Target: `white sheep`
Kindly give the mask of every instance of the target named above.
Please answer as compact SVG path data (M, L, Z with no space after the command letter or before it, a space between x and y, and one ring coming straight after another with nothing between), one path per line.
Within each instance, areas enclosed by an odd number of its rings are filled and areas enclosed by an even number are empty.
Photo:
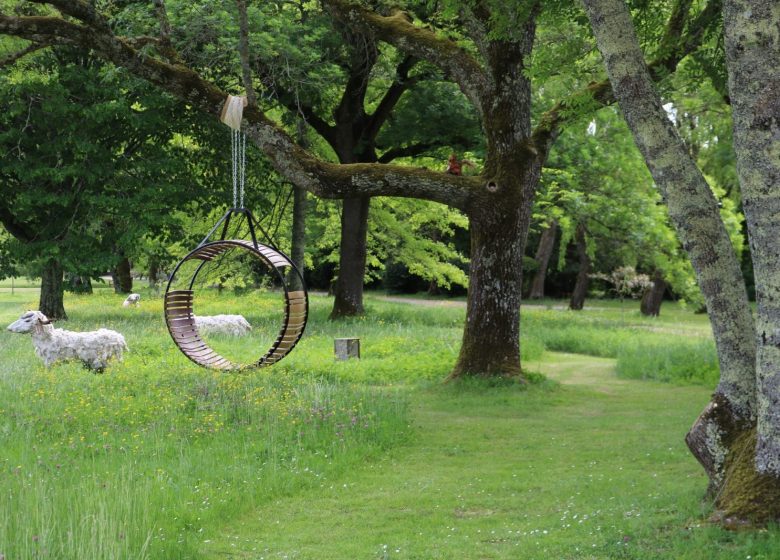
M126 342L122 334L108 329L101 329L89 332L74 332L54 327L46 316L39 311L28 311L6 328L10 331L16 333L32 333L32 339L36 353L43 361L47 368L57 361L80 360L89 368L99 371L103 370L111 359L121 360L123 351L128 349Z
M140 294L134 293L130 293L123 303L123 307L128 307L131 305L139 306L141 297Z
M249 333L252 329L251 325L242 315L217 315L213 316L195 316L195 323L200 333L211 334L221 334L233 336L242 336Z

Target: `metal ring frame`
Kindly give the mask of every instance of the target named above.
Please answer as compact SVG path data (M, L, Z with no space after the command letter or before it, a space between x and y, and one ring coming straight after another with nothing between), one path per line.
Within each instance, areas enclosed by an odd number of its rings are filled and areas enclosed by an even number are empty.
M265 367L280 361L293 349L302 336L306 326L308 315L308 296L301 273L287 256L275 247L249 211L243 208L231 208L217 223L202 242L176 265L167 285L164 302L164 311L167 328L175 344L190 360L201 366L214 369L233 370L249 367ZM268 269L276 273L284 288L285 310L283 325L277 338L270 348L253 364L237 364L221 356L202 339L196 325L193 312L194 284L198 274L205 265L219 255L231 249L240 249L248 252L265 264ZM244 214L249 226L251 240L229 240L225 239L231 219L235 214ZM188 290L172 290L171 287L181 266L186 262L193 259L202 261L192 275ZM290 284L283 270L289 268L299 277L301 290L291 290ZM269 245L257 243L255 228L260 229L269 241ZM215 241L208 241L220 225L223 224L221 239Z

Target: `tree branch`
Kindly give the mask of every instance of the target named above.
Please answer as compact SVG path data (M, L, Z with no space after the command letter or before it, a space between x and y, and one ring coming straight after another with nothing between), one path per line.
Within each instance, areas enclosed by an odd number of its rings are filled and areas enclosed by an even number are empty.
M133 37L122 37L122 39L128 43L131 47L137 50L149 45L153 45L158 48L160 44L160 40L158 37L146 36L135 36Z
M173 62L181 63L181 58L171 42L171 29L164 0L153 0L155 10L159 24L159 41L157 45L160 53Z
M665 45L659 57L647 65L655 82L676 69L681 60L701 46L706 32L719 16L722 0L710 0L705 8L691 24L688 33L683 36L681 32L687 12L685 5L688 0L681 0L675 4L663 41ZM575 92L543 114L532 135L532 143L539 156L546 159L552 144L559 134L561 128L572 116L567 109L579 100L590 98L600 106L606 106L616 102L609 79L598 82L592 83L582 90Z
M375 40L371 35L345 28L341 31L345 41L349 46L349 63L347 67L347 81L338 105L334 111L334 115L337 125L345 125L351 129L355 118L365 118L365 98L367 91L371 72L376 63L379 54Z
M30 0L31 2L51 5L58 9L61 13L68 15L102 32L111 32L110 26L107 19L95 9L93 5L81 0Z
M663 53L676 47L679 42L689 15L692 3L692 0L675 0L664 34L660 42L659 48L659 52Z
M297 145L295 141L255 106L247 106L244 113L248 125L245 131L248 136L268 158L278 172L295 184L325 198L340 198L364 196L396 196L418 198L439 202L463 210L469 206L472 192L476 192L482 184L478 178L457 177L418 168L372 164L339 165L320 160ZM54 17L29 16L11 17L0 14L0 34L12 35L34 41L74 45L91 50L97 55L156 85L180 99L189 106L218 118L227 94L189 68L165 62L138 52L125 41L105 31L100 31Z
M313 128L317 133L329 143L333 141L334 128L317 114L311 106L302 102L297 94L280 85L276 80L272 69L261 60L256 58L251 64L264 86L273 91L278 102L291 112L299 114L307 124Z
M483 58L489 60L489 48L490 42L488 38L489 32L488 32L491 14L489 9L483 0L477 0L473 2L465 2L460 5L460 20L469 37L473 40Z
M397 158L418 156L439 148L460 144L466 146L471 144L472 140L464 137L460 138L454 137L450 137L441 141L419 142L403 146L399 146L391 148L384 152L378 160L379 163L389 163Z
M380 156L378 160L379 163L386 164L400 157L414 157L425 153L431 150L443 146L441 144L430 142L420 142L404 146L400 146L389 149Z
M411 88L423 78L419 75L412 78L408 76L409 72L419 60L412 56L406 56L399 64L396 69L396 76L394 81L388 89L374 112L369 118L369 122L366 133L367 138L375 139L384 124L392 112L405 91Z
M0 68L12 65L13 64L25 56L49 46L47 43L32 43L31 45L15 53L5 56L7 57L0 58Z
M29 229L27 225L17 221L13 213L8 208L3 205L0 205L0 221L8 232L16 238L23 241L32 241L35 236L35 229Z
M415 26L403 12L397 11L392 16L383 16L344 0L323 0L323 4L328 8L334 18L354 27L363 29L374 34L380 39L413 56L430 62L438 67L450 78L457 83L462 91L475 107L481 112L484 98L488 89L488 79L482 67L472 55L451 40L440 37L428 29Z
M236 0L239 19L239 52L241 63L243 80L248 104L253 105L257 105L257 98L253 87L252 76L249 59L249 33L246 0ZM163 0L155 0L160 2Z
M679 0L674 7L659 49L659 56L648 65L654 79L660 79L661 69L672 74L681 60L699 48L703 42L705 34L721 16L722 0L710 0L698 16L690 23L687 33L683 35L683 28L689 16L690 0Z

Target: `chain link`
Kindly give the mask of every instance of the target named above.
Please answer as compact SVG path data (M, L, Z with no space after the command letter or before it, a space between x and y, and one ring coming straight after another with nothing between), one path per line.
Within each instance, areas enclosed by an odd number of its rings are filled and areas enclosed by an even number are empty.
M232 175L233 199L233 208L244 208L245 192L246 158L246 135L237 130L231 130Z

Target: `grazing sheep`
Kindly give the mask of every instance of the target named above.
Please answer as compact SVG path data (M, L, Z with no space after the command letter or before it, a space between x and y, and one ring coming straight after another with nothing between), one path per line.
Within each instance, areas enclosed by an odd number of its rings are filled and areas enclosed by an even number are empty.
M217 315L213 316L195 316L195 323L200 333L209 334L221 334L233 336L242 336L249 333L253 328L250 324L242 315Z
M131 305L140 306L140 298L141 298L140 294L134 293L130 293L123 303L123 307L128 307Z
M88 332L74 332L54 327L46 316L39 311L28 311L19 319L7 327L9 331L16 333L32 333L32 339L36 353L43 361L47 368L57 361L80 360L88 367L101 372L112 358L121 360L123 351L128 349L124 338L120 333L106 329Z

